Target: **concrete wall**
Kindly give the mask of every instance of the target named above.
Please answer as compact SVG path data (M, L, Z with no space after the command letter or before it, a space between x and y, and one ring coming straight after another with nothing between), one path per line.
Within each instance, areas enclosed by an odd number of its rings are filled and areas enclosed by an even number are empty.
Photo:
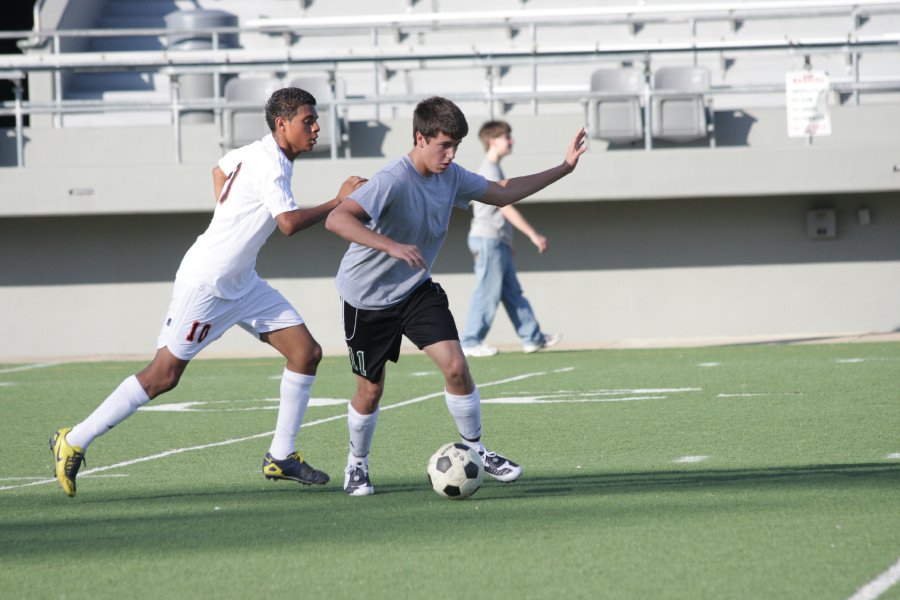
M796 336L892 331L900 328L900 187L897 104L834 106L832 136L812 141L786 138L784 109L750 109L719 124L717 146L613 150L596 141L575 172L522 204L522 210L550 239L550 251L540 256L520 237L517 251L522 283L545 329L563 333L567 344L590 347L664 339ZM176 165L171 127L30 129L26 167L0 169L0 359L85 355L151 355L179 261L196 236L207 227L213 205L210 170L220 153L216 128L210 124L183 128L184 164ZM275 233L259 257L258 269L293 301L329 354L343 353L338 297L332 281L346 244L319 226L289 239ZM331 198L348 174L370 175L387 161L411 148L410 118L356 124L353 160L300 157L292 183L297 201L306 206ZM509 175L533 172L560 163L569 140L583 120L576 114L510 118L517 147L503 165ZM465 241L469 216L459 210L434 272L450 294L454 314L462 325L474 280ZM837 236L814 240L807 236L807 210L835 208ZM237 329L207 351L208 356L268 351ZM489 341L508 349L518 347L507 318L500 313ZM482 153L473 133L462 145L457 161L474 169ZM476 131L484 115L469 114L470 127ZM857 215L867 207L872 222L864 226Z
M639 343L662 339L824 335L897 330L900 324L900 193L673 200L531 203L521 209L550 239L550 251L539 256L523 237L516 244L521 281L545 329L563 333L567 345L595 347L617 342ZM0 218L0 332L0 359L117 354L151 356L168 301L172 278L183 253L208 222L209 213ZM346 244L318 226L289 239L275 233L259 257L258 269L296 305L328 353L343 353L338 297L332 279ZM465 244L469 215L459 210L433 273L449 292L454 313L461 327L474 282ZM826 205L837 210L837 238L809 239L806 227L806 210ZM271 352L237 328L207 351L206 356ZM505 315L500 311L489 341L510 350L519 347ZM867 206L872 223L861 226L857 210Z

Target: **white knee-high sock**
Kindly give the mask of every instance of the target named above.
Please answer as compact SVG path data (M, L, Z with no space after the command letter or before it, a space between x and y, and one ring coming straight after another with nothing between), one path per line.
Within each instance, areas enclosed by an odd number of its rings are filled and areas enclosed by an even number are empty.
M354 409L352 404L348 403L348 424L350 451L348 455L348 464L368 464L368 456L372 442L380 408L376 408L375 412L369 415L365 415L361 414Z
M461 396L452 394L445 389L445 400L449 411L456 421L458 431L465 442L479 450L483 448L480 442L482 431L480 396L477 386L470 394Z
M85 420L74 426L66 436L67 442L71 445L86 450L93 440L111 429L136 412L138 408L150 400L146 392L138 381L136 376L132 375L124 380Z
M297 373L284 369L280 387L280 400L275 432L268 452L277 460L283 460L296 450L295 440L301 426L309 402L312 385L316 376Z

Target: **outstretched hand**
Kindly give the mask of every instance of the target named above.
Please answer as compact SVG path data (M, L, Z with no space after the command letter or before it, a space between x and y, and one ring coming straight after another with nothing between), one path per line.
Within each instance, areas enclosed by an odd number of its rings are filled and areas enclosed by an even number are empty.
M565 162L568 166L570 171L576 167L580 157L587 149L586 131L583 126L576 134L573 140L567 150Z
M418 247L413 245L394 242L388 249L387 252L393 258L404 261L411 269L418 270L422 270L427 269L427 265Z
M338 196L342 200L366 182L369 181L365 178L354 176L349 176L342 184Z

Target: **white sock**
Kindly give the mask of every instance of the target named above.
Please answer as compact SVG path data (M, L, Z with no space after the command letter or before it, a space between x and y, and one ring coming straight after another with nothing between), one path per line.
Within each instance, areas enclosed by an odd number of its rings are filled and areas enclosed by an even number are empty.
M352 451L348 453L347 464L350 465L362 465L368 468L369 461L368 454L364 457L358 457L354 455Z
M280 400L275 432L268 452L277 460L283 460L296 450L295 440L301 426L309 402L312 385L316 376L297 373L284 369L280 387Z
M480 445L482 430L480 403L480 396L477 386L471 394L461 396L452 394L445 389L445 400L449 411L456 421L458 431L465 442L471 446Z
M368 464L368 457L376 425L380 407L375 410L371 415L363 415L359 413L353 408L352 404L348 403L348 423L350 452L348 456L348 464L356 463L359 464Z
M149 397L135 376L133 375L124 380L85 420L74 426L66 436L67 442L71 445L86 450L93 440L102 435L136 412L138 408L149 401Z
M486 448L480 440L470 440L463 438L463 443L474 449L480 453L486 452Z

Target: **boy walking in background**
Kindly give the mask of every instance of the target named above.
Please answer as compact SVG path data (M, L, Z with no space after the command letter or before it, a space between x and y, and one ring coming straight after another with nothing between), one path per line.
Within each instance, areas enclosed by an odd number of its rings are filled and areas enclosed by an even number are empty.
M493 183L453 163L459 145L468 132L468 123L459 108L446 98L433 97L418 103L413 116L414 146L409 153L389 163L350 196L328 216L325 227L351 242L342 260L336 281L343 302L343 322L356 388L348 408L349 452L344 481L345 492L353 497L374 494L369 474L369 453L377 421L379 404L385 388L387 360L397 362L403 334L424 351L441 371L445 380L445 401L464 443L476 449L482 457L487 474L502 482L513 482L522 474L522 467L498 453L487 449L483 443L479 392L471 376L445 292L431 277L430 269L445 239L452 207L467 208L470 200L503 207L539 191L573 171L585 149L583 128L575 135L561 164L542 172Z
M529 302L525 297L517 277L512 248L513 226L526 235L542 254L547 248L547 239L535 230L519 211L511 205L501 207L477 202L472 205L473 216L467 243L475 261L476 286L470 301L466 325L461 341L465 356L480 357L492 356L498 353L498 348L484 343L501 300L516 332L522 341L524 353L530 353L557 344L562 336L542 332ZM478 136L487 152L478 172L491 182L505 180L499 161L512 152L513 142L510 125L504 121L488 121L482 125Z

